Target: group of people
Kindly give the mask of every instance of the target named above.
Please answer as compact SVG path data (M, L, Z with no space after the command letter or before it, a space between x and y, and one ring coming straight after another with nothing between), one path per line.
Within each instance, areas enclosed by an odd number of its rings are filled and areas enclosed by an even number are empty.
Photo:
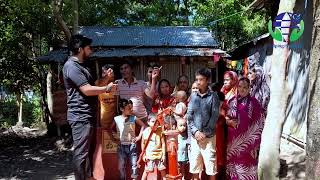
M68 108L67 120L71 126L74 146L74 163L76 179L83 180L92 177L90 153L94 137L94 128L98 126L109 130L111 139L118 144L118 158L121 179L126 179L126 162L130 162L131 168L131 178L136 180L139 176L139 156L145 163L142 179L148 179L148 174L157 168L164 180L166 175L167 157L169 149L164 134L166 130L176 130L178 134L177 156L179 164L179 169L184 179L189 171L194 179L200 179L203 170L210 179L257 179L257 170L259 146L268 102L269 91L264 84L261 73L256 67L250 71L249 78L244 77L238 78L236 73L229 71L224 74L224 84L221 90L217 84L211 85L211 70L204 68L195 71L195 81L189 88L189 79L186 75L179 76L175 87L171 86L169 81L161 78L161 67L155 63L150 63L147 68L147 81L137 80L134 76L132 65L129 61L122 61L120 67L121 79L115 81L113 65L108 64L102 67L102 77L95 81L92 76L89 69L84 64L85 60L89 57L92 51L90 47L92 40L81 35L74 35L71 40L70 47L72 55L65 64L63 70L64 82L68 98L67 102ZM138 145L143 151L139 154ZM164 121L159 121L160 114ZM118 133L111 132L116 128Z

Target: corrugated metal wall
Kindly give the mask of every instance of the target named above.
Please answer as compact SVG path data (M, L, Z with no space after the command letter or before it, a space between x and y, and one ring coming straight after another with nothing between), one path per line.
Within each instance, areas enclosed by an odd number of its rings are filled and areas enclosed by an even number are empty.
M195 71L200 68L204 67L208 67L208 62L212 59L209 57L196 57L188 58L190 57L185 58L185 63L183 65L180 57L141 57L137 58L131 58L129 59L135 61L135 64L133 68L134 73L137 79L142 80L147 80L147 64L150 62L154 62L162 66L161 75L161 79L168 79L173 87L176 82L178 77L183 74L189 76L190 85L194 81L195 77ZM99 60L99 68L105 64L113 64L117 67L122 59L117 59L111 58L113 59L103 59ZM119 75L119 72L116 72L116 75ZM116 67L116 71L120 71L117 69ZM215 80L215 74L214 77Z
M288 62L288 85L292 93L288 103L287 112L287 118L283 128L283 132L282 132L285 136L289 135L306 143L307 125L307 117L308 97L306 91L308 88L309 66L308 61L308 54L306 54L304 49L293 49ZM263 67L265 73L267 74L271 72L271 62L274 57L272 55L272 48L270 48L270 42L266 41L265 43L256 45L256 46L250 49L250 53L253 54L257 52L259 53L257 63ZM267 78L267 82L270 86L270 76L266 76Z
M198 68L207 67L207 64L208 58L194 58L191 60L186 60L189 62L183 65L179 57L168 57L166 58L155 59L149 58L145 58L140 62L144 64L142 68L138 68L137 65L134 69L135 72L140 72L139 69L143 69L142 70L142 75L139 76L140 73L135 73L137 78L140 79L147 79L147 77L146 72L147 74L146 64L148 64L148 62L155 62L161 66L162 66L161 74L161 78L169 80L172 86L173 85L174 86L176 82L178 77L181 75L187 75L189 78L190 83L194 81L195 77L195 75L194 77L195 72Z

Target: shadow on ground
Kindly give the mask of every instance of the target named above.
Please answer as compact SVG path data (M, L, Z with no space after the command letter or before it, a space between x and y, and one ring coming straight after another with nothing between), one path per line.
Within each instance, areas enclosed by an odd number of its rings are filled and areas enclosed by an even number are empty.
M39 180L60 180L65 179L70 180L74 179L72 165L72 157L71 144L70 140L60 140L56 137L48 137L44 132L27 129L18 129L0 130L0 180L5 179ZM305 179L305 151L287 143L281 143L281 153L280 155L281 161L280 180L296 180Z
M58 139L54 137L49 137L45 135L25 136L21 136L16 133L10 133L4 134L0 132L0 179L21 179L44 180L67 179L73 174L72 165L72 151L68 148L64 148L63 150L56 145Z
M302 180L306 179L305 169L306 167L306 154L305 150L298 147L284 140L282 140L280 158L280 179L283 180Z

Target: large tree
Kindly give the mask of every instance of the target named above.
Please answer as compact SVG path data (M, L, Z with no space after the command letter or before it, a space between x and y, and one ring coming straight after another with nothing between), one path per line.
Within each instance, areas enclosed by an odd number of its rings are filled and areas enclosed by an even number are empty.
M319 62L320 56L320 6L319 1L313 1L312 5L313 7L313 14L312 18L313 26L312 37L312 42L311 40L312 46L310 68L310 80L309 85L310 85L308 93L311 95L309 97L310 101L308 115L307 138L307 149L306 147L307 152L306 171L306 179L310 180L314 180L319 179L320 171L320 155L319 151L320 143L320 98L319 100L320 94L320 61Z
M299 41L294 42L290 42L288 37L285 42L274 39L273 53L271 57L271 68L270 99L267 116L264 129L262 135L261 147L259 157L259 165L258 169L259 173L259 179L267 180L279 179L280 161L280 142L283 131L284 125L290 119L289 115L292 109L298 109L300 102L296 104L292 104L294 98L298 99L301 101L306 102L307 96L305 95L308 88L309 87L303 83L308 83L309 71L310 49L312 22L311 20L312 8L310 8L310 3L302 1L286 0L281 0L279 6L278 14L286 12L293 13L301 13L304 21L304 29L303 35ZM299 125L300 122L304 120L303 116L299 117L295 117L294 121L295 125ZM298 91L304 93L299 96L301 97L296 97ZM291 29L292 33L296 33L296 30ZM296 44L300 44L300 47L296 48ZM302 27L303 23L301 22L299 27ZM300 107L303 108L307 108L306 105ZM294 81L298 81L299 83L293 82Z

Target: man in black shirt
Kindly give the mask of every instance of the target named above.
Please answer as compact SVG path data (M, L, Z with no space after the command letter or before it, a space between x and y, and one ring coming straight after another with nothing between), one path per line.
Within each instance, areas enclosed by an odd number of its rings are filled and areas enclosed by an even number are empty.
M115 91L117 87L117 84L110 83L106 86L100 87L94 85L95 80L92 76L88 68L84 65L84 61L89 57L92 52L91 47L92 40L81 35L74 35L71 39L69 47L73 54L64 65L63 70L64 82L67 93L67 107L68 105L67 119L72 129L74 151L74 155L73 159L74 163L75 177L76 180L85 180L92 177L91 161L89 157L89 150L94 138L93 130L97 120L97 95L106 92Z

